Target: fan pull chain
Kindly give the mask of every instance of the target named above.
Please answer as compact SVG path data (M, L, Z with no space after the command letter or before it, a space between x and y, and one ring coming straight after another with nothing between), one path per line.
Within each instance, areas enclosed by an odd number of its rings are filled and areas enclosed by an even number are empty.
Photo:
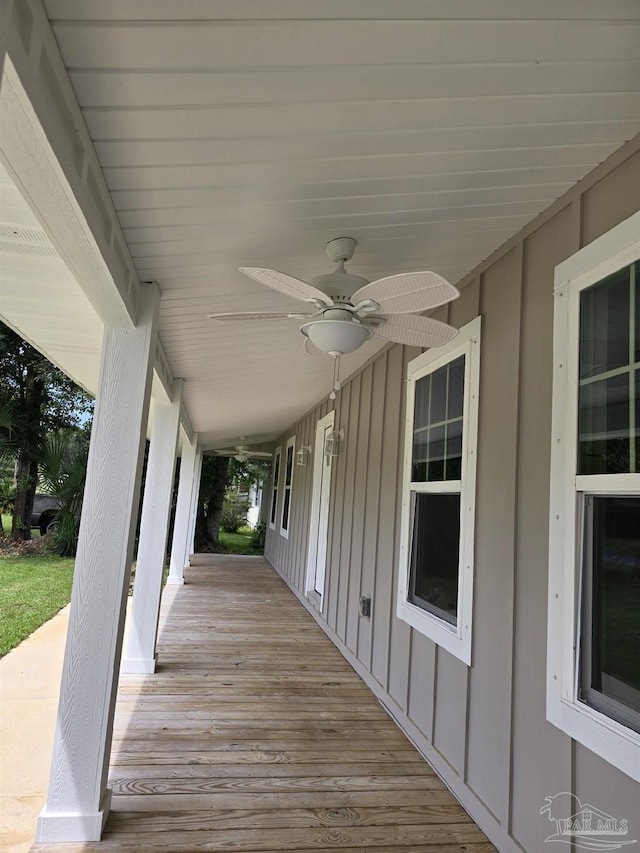
M336 355L338 356L334 356L334 363L333 382L332 389L328 397L332 400L336 400L336 392L341 390L341 385L339 380L340 360L340 355Z

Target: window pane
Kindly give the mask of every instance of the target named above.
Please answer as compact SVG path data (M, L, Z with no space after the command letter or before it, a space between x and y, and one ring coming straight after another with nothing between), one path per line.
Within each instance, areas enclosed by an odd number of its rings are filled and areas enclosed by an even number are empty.
M409 601L455 625L457 620L458 576L460 528L460 494L415 494L415 500L410 567L410 586Z
M592 527L592 545L587 556L585 615L583 624L581 693L583 700L625 724L640 731L640 497L594 497L592 509L587 518Z
M272 524L275 524L276 514L277 510L278 490L274 488L272 496L272 500L270 520Z
M431 380L431 376L429 375L418 380L415 385L414 429L418 429L427 426L429 422L428 417Z
M439 423L445 420L446 414L447 367L446 366L434 372L431 376L431 391L429 417L429 424Z
M640 474L640 368L634 371L634 384L635 406L635 439L634 452L635 460L631 461L636 463L632 465L632 470Z
M640 263L636 262L631 268L632 282L634 291L635 313L635 331L634 354L634 360L636 363L640 362Z
M464 390L464 379L465 357L461 356L449 365L449 376L448 405L447 418L451 419L463 416Z
M287 449L286 461L285 480L285 485L290 485L292 478L293 456L293 446L289 446Z
M283 530L288 530L289 512L290 500L291 492L289 488L286 488L284 494L283 509L282 526Z
M465 356L461 357L415 382L412 469L412 482L432 482L460 479L462 443Z
M460 480L462 476L462 420L447 424L446 453L446 461L445 480Z
M629 364L629 333L630 289L630 266L588 289L581 293L580 342L580 379L592 377Z
M428 475L427 480L430 482L444 480L445 437L445 426L438 426L429 430L428 455Z
M621 473L630 472L629 441L629 374L625 372L612 378L586 384L581 387L579 405L579 457L578 474Z

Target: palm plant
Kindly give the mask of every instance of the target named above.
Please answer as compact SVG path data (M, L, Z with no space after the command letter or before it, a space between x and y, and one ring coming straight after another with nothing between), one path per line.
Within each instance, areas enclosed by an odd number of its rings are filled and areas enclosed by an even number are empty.
M45 490L57 496L60 502L60 509L58 514L57 549L62 556L74 556L77 546L80 517L85 482L88 447L87 442L81 438L82 433L72 432L51 433L46 439L40 468L41 484Z

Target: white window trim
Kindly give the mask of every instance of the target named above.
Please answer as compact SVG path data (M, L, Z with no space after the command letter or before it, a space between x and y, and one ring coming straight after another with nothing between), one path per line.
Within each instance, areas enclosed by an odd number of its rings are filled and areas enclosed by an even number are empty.
M470 666L471 661L476 474L481 318L477 318L460 329L456 337L446 345L429 350L410 362L407 369L407 392L400 546L400 553L397 616ZM452 625L408 601L411 531L411 476L413 445L414 394L415 382L426 374L433 372L461 355L465 355L465 377L463 419L462 480L453 482L426 483L414 486L413 491L445 493L449 491L461 492L461 509L457 626Z
M272 471L271 498L269 508L269 529L276 530L277 506L274 513L274 499L276 502L280 492L279 485L279 481L281 477L282 463L282 447L277 447L274 452ZM276 468L277 470L277 478L276 475Z
M291 521L292 487L294 477L295 461L295 446L296 436L292 436L287 442L281 463L281 467L284 473L282 492L280 523L280 535L288 540ZM287 459L290 447L291 449L291 478L289 484L287 484ZM289 497L287 521L287 528L284 528L286 500L286 491L289 491Z
M637 260L640 254L640 213L637 213L556 267L554 282L554 343L550 504L547 667L547 719L567 734L625 773L640 782L640 735L578 700L578 664L580 617L580 601L583 494L640 494L640 474L577 476L577 462L579 307L580 291Z

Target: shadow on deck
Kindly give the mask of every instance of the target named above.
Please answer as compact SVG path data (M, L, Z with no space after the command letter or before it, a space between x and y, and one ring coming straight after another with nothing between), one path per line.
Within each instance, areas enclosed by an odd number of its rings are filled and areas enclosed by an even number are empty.
M263 558L214 556L197 558L184 587L167 589L164 599L158 648L159 666L155 676L121 676L118 698L110 778L114 798L102 843L78 845L34 845L32 853L117 850L180 853L191 851L376 851L380 853L454 853L486 853L495 849L379 705L376 699Z

